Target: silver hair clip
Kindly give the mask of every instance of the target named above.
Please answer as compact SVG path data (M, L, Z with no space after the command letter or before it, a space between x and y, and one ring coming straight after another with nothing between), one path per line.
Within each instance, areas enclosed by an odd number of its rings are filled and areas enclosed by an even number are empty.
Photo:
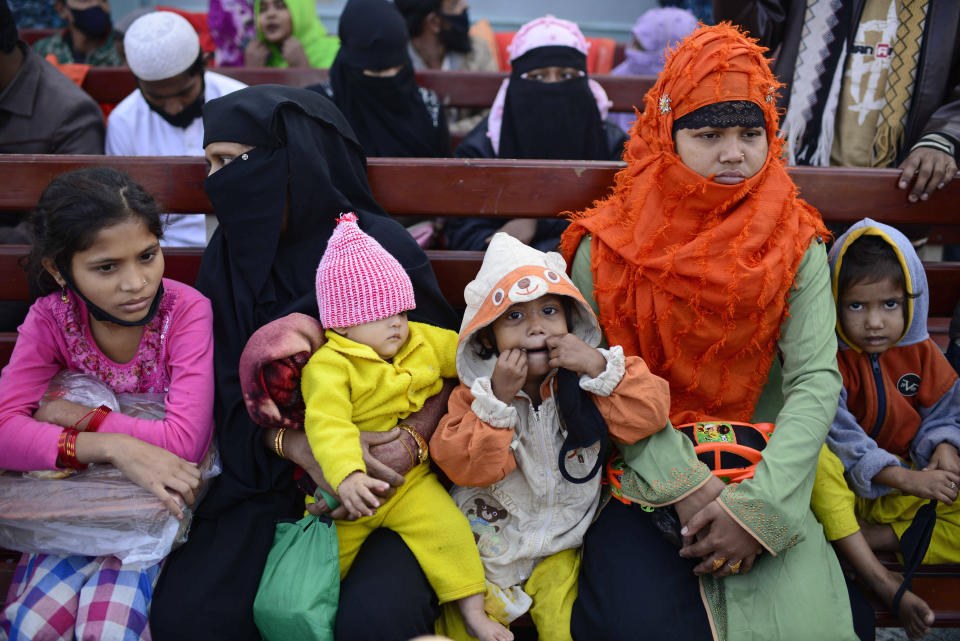
M665 94L660 97L659 102L659 109L661 114L665 114L671 111L671 99L668 94Z

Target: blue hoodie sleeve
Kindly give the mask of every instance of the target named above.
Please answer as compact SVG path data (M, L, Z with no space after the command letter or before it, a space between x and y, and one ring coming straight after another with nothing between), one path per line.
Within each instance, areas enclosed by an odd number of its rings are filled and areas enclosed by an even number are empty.
M935 448L943 442L949 443L960 449L960 380L957 380L946 394L941 397L934 405L928 408L919 407L918 412L921 417L921 423L917 433L912 441L910 450L912 461L921 469L927 466Z
M876 498L892 492L893 488L872 481L873 477L884 468L890 466L904 466L899 458L878 446L876 442L866 434L847 407L847 388L841 388L837 412L826 438L827 447L843 462L846 477L855 493L859 496L867 498Z

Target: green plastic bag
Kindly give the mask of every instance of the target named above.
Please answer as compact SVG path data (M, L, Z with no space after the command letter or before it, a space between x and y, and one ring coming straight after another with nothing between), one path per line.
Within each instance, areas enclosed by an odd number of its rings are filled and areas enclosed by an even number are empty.
M265 641L334 641L334 629L338 606L340 581L339 550L335 523L328 517L308 515L296 522L277 523L274 542L268 556L255 599L253 612L256 625ZM330 505L336 499L324 494Z

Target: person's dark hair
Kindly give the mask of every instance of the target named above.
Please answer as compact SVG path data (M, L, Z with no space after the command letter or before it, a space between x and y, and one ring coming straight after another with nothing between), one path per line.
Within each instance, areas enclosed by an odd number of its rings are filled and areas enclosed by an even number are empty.
M11 53L15 48L18 40L17 27L12 12L6 0L0 1L0 52L7 54Z
M850 244L843 256L837 282L838 297L842 297L849 287L859 283L873 283L889 279L902 289L907 297L915 298L917 293L907 291L904 271L892 246L880 236L872 235L862 235Z
M765 117L762 108L754 102L745 100L737 101L722 101L709 104L699 108L677 119L673 124L672 134L675 138L678 129L699 129L704 127L723 128L735 127L754 128L765 128Z
M423 23L426 17L432 12L440 13L442 5L442 0L394 0L395 5L402 15L406 23L410 37L415 37L421 35L423 28Z
M191 76L202 75L206 67L206 57L203 51L201 50L196 59L184 72Z
M42 259L49 258L69 271L74 254L89 248L101 230L133 218L140 218L158 239L162 237L161 209L150 193L126 174L110 167L97 167L69 172L56 177L44 190L36 207L30 216L28 226L32 244L27 264L28 277L40 296L60 289L54 279L43 267Z

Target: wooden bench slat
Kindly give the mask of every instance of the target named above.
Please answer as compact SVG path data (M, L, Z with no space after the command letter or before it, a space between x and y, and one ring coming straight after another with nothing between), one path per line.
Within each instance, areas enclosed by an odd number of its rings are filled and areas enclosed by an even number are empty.
M444 296L456 307L463 307L463 289L475 276L482 262L483 252L475 251L427 250L427 255L430 260ZM953 307L960 298L960 263L929 262L924 264L932 296L929 314L934 327L946 331L949 320L937 318L952 316ZM0 300L30 301L26 277L21 266L22 262L29 251L29 247L24 245L0 245ZM166 265L165 277L194 284L203 252L201 248L165 248Z
M368 176L374 197L392 215L450 216L555 217L559 212L580 210L608 193L615 173L625 165L617 161L549 161L543 160L370 158L368 162ZM960 177L927 200L911 205L895 186L900 172L890 169L797 167L789 171L801 193L829 223L852 223L868 215L877 221L895 225L933 225L954 233L960 232L960 223L956 203L960 201ZM132 157L17 155L0 155L0 174L3 178L3 188L0 192L0 210L19 211L32 208L51 179L63 172L90 166L110 166L123 169L155 195L168 211L179 213L211 213L211 206L202 188L206 172L204 160L190 157ZM425 184L429 184L429 198L424 197Z
M482 72L421 70L416 72L416 80L419 85L434 90L446 106L473 108L490 108L503 80L510 76L507 72ZM329 69L227 67L210 70L239 80L247 85L274 84L303 87L329 80ZM136 89L135 78L127 67L95 67L90 69L81 87L98 102L116 104ZM600 82L613 104L612 111L632 112L635 105L642 105L644 95L655 82L655 76L624 76L596 75L591 77Z

